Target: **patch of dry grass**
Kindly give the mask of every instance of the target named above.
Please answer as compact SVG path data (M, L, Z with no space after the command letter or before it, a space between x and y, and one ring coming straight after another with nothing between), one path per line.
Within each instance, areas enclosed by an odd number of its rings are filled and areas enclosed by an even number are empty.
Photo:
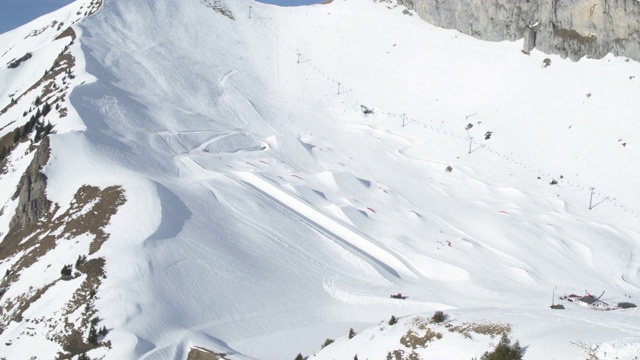
M420 335L420 334L412 330L408 330L406 334L401 337L400 342L404 346L415 350L419 347L422 348L426 348L428 344L436 339L442 339L442 334L433 330L429 328L424 329L424 334Z
M6 327L10 321L14 321L18 322L22 321L24 312L36 301L52 286L57 282L55 281L39 289L30 288L29 292L21 294L21 295L6 302L5 306L0 308L0 315L2 315L2 328Z
M66 37L71 37L72 42L73 41L76 40L76 36L77 37L75 32L72 27L68 27L59 35L54 39L56 40L60 40Z
M199 347L195 347L191 348L187 356L187 360L228 360L225 353L219 354Z
M472 333L484 335L488 335L492 338L503 333L510 334L512 329L510 324L492 323L471 323L465 322L458 325L454 325L450 323L445 325L449 332L457 332L461 334L466 338L473 339Z
M405 356L405 351L400 349L387 353L386 360L421 360L422 358L414 351Z

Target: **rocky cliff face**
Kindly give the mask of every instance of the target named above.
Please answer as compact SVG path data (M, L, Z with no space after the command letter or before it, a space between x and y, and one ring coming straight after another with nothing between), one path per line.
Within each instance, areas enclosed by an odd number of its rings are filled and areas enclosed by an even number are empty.
M36 151L33 159L21 179L14 197L19 199L16 211L9 226L13 229L19 229L36 222L48 212L50 206L50 202L46 197L45 193L46 187L46 177L41 171L48 161L50 151L49 138L47 135L39 145Z
M585 56L592 58L600 58L609 53L626 56L640 62L640 1L635 0L451 0L398 0L399 3L416 12L426 21L436 26L458 30L464 33L484 40L497 41L508 40L512 41L525 38L523 51L527 52L534 48L547 53L552 53L575 60Z

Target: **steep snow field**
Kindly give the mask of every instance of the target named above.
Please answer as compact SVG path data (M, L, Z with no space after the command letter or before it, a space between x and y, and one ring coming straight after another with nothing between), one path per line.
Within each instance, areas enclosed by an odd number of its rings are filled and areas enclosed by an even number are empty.
M556 295L606 292L602 299L611 305L640 296L640 236L638 232L640 153L638 63L615 57L574 63L534 51L529 57L520 52L521 43L488 43L429 25L390 2L335 0L328 5L282 8L249 1L149 0L107 0L97 13L74 26L80 41L73 49L78 67L85 68L70 96L71 114L57 123L49 166L47 197L65 208L80 185L123 185L128 200L107 227L112 236L99 253L107 259L105 278L96 305L108 329L113 350L89 354L114 359L184 359L192 345L230 354L231 358L292 359L299 352L309 355L319 350L325 338L343 338L351 327L362 333L352 340L342 339L313 357L319 359L381 359L400 346L392 333L383 341L376 334L400 330L376 327L390 317L432 313L438 309L461 321L493 321L513 324L513 338L522 342L528 359L582 359L591 344L599 344L600 358L632 358L640 340L640 315L633 310L595 311L567 303L564 311L548 311L553 288ZM467 346L458 338L423 350L425 358L478 358L495 341L488 338ZM40 77L39 62L18 74L36 74L29 81L4 68L0 71L1 99ZM23 35L18 30L0 35L0 51ZM26 43L6 60L38 47L56 54L61 49ZM0 348L15 358L24 355L15 344ZM389 293L408 294L406 301L389 299ZM2 190L2 201L7 204L14 190ZM3 230L11 219L5 215L0 220ZM73 13L75 3L59 11ZM374 110L364 115L361 105ZM595 187L590 210L590 187Z

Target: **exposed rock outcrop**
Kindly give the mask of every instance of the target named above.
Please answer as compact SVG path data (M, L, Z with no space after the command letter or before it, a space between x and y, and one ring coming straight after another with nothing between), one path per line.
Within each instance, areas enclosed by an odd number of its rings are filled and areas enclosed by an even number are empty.
M525 38L523 51L528 52L535 47L543 52L557 54L575 61L584 56L592 58L601 58L609 53L625 56L640 61L640 1L635 0L480 0L398 0L398 2L415 11L426 21L436 26L457 30L469 35L489 41L516 40Z
M47 135L39 145L30 164L27 168L20 181L13 199L18 198L18 205L10 224L11 229L19 229L36 222L48 212L51 202L47 199L45 194L47 177L42 173L42 168L46 165L49 159L50 151L49 137Z

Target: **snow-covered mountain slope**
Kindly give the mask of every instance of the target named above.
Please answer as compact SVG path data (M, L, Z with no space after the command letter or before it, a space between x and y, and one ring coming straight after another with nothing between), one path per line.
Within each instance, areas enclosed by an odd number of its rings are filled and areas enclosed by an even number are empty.
M640 264L638 218L640 194L633 177L640 171L638 161L638 63L615 57L574 63L537 52L524 56L519 43L489 43L432 27L393 3L356 0L285 9L249 1L195 0L129 1L107 0L103 3L79 1L0 37L3 63L9 64L29 52L32 56L13 68L0 68L0 98L7 107L0 117L0 134L11 150L3 164L0 220L3 284L0 353L11 359L88 357L114 359L185 359L197 347L234 359L293 359L297 353L312 355L326 339L343 337L314 356L319 359L384 358L394 350L412 351L397 339L436 310L446 311L453 327L466 323L503 323L526 350L525 359L580 359L595 346L623 359L640 339L639 315L632 310L599 311L566 302L566 310L548 311L550 296L591 291L613 308L619 302L633 302L638 293ZM427 358L479 358L496 340L487 335L468 339L459 331L415 352ZM65 28L57 26L23 42L24 34L53 22L69 24L82 18L58 41ZM394 327L382 326L393 314L401 319ZM78 267L63 275L64 266L78 261ZM409 297L403 300L388 298L399 291ZM359 333L352 339L345 338L349 327ZM43 103L53 108L43 117Z

